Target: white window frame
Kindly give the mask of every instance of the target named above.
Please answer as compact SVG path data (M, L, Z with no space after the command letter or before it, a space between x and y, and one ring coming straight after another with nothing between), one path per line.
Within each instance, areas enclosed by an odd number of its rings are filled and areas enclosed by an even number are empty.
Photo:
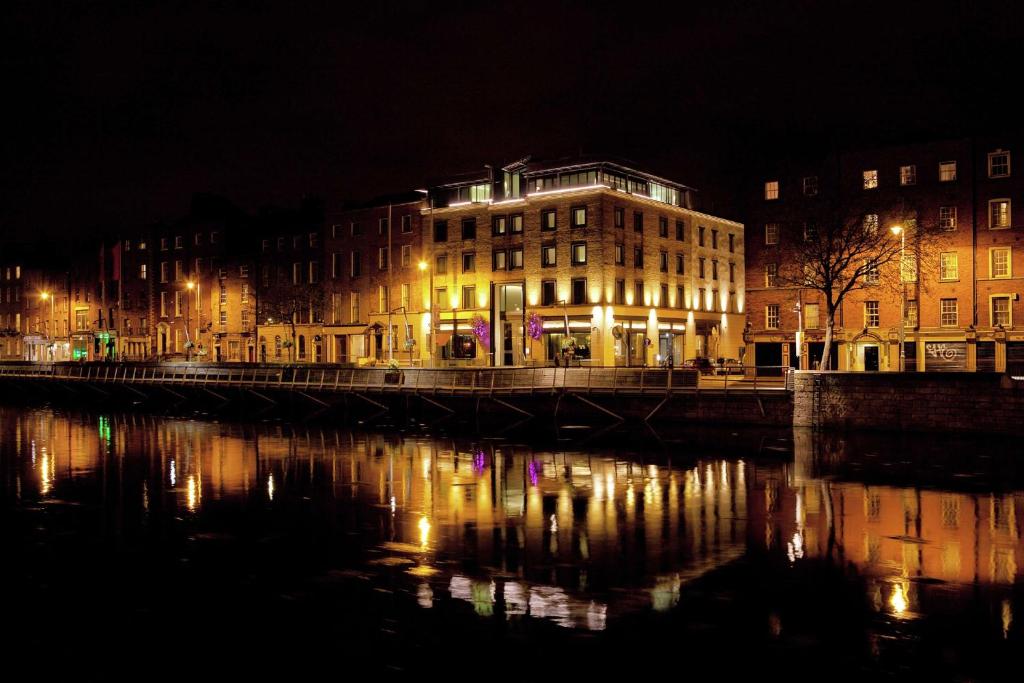
M940 298L940 327L958 327L958 299L954 298ZM952 318L947 318L947 316L952 316Z
M779 243L779 223L765 223L765 246L776 245Z
M765 263L765 288L772 288L777 287L778 267L778 263Z
M916 165L910 164L912 165L904 165L900 166L900 182L901 186L907 186L916 185Z
M1005 327L1012 327L1013 321L1013 309L1012 305L1013 299L1013 295L1008 293L990 294L990 303L989 307L990 317L990 326L994 328L997 324L1001 324ZM1006 323L997 323L996 318L995 304L997 300L1006 300Z
M957 226L957 208L954 204L953 206L939 206L939 226L941 230L948 231L956 230Z
M940 281L954 281L959 280L958 263L958 252L940 252L939 275ZM951 258L951 263L946 262L947 257Z
M1012 248L1008 246L1002 246L1000 247L991 247L989 250L989 275L991 279L1010 279L1012 276ZM997 273L996 262L997 255L1005 254L1005 270L1001 273Z
M764 183L764 199L769 201L778 200L780 192L780 182L777 180L771 180Z
M957 163L954 159L949 161L943 161L939 162L939 182L952 182L957 180Z
M802 183L803 195L810 197L818 195L818 176L807 176L802 178Z
M988 221L990 230L1001 229L1007 229L1012 227L1012 203L1010 198L995 198L988 201ZM1006 219L1005 224L994 224L993 217L993 210L996 204L1006 203Z
M988 154L988 178L997 178L1010 177L1011 171L1010 161L1011 163L1010 152L1007 150L998 149ZM994 157L1006 156L1005 173L994 174Z
M765 308L765 323L766 329L780 329L780 304L767 304Z
M864 302L864 327L869 328L876 328L880 327L880 310L879 301L875 300L868 300Z
M877 189L879 186L879 178L877 169L870 169L862 171L863 181L863 189Z

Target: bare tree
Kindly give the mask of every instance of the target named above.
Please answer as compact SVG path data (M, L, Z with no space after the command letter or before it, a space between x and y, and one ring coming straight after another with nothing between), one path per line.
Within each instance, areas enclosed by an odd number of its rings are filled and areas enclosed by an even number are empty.
M906 283L915 283L920 287L925 280L924 273L937 266L937 248L946 234L935 225L927 225L915 220L916 213L898 201L883 211L875 203L868 214L859 203L833 202L816 213L817 223L804 223L802 239L795 239L778 268L776 286L814 290L822 295L826 308L824 348L822 352L821 369L828 370L837 312L850 293L870 287L880 287L882 291L901 296Z
M309 282L310 278L300 278L300 282L281 276L285 274L279 271L276 276L262 283L257 292L255 304L257 320L264 324L280 323L289 325L290 336L289 361L294 362L294 351L298 334L297 326L301 324L311 324L322 321L325 297L324 288L319 282Z

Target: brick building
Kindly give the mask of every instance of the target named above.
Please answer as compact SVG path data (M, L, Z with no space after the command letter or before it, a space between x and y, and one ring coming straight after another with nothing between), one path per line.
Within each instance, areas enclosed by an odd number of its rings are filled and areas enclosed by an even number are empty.
M693 210L695 190L605 158L579 158L552 162L520 161L430 187L424 250L431 275L437 359L473 364L505 366L534 362L558 362L563 358L606 366L654 365L671 357L675 364L692 357L739 358L743 355L741 335L744 307L744 225Z
M907 219L942 236L932 253L926 254L899 286L867 286L849 295L838 312L831 368L853 370L895 370L899 369L901 311L903 315L904 354L907 370L1003 370L1009 361L1024 360L1024 331L1013 320L1019 309L1024 251L1013 247L1020 238L1021 222L1013 219L1012 202L1024 189L1020 176L1012 174L1010 151L1015 139L965 139L841 153L818 161L781 163L769 169L752 185L748 199L747 290L750 302L744 341L753 345L756 364L815 368L821 357L826 321L825 304L814 290L778 286L775 277L781 264L793 258L794 243L814 237L826 203L838 203L861 210L864 224L884 231ZM893 206L903 207L899 218L890 211Z

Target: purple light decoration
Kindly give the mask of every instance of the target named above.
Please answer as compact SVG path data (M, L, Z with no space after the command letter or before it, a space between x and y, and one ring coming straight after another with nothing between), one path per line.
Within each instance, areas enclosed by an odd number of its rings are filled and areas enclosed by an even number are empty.
M478 340L484 347L489 348L490 346L490 339L489 326L486 320L480 315L475 315L471 321L471 327L474 334Z
M474 455L473 467L475 472L479 474L483 473L486 465L486 457L483 451L479 451Z
M531 312L527 318L527 333L532 340L536 341L541 339L543 331L543 324L539 315L535 312Z
M531 461L528 466L528 474L530 479L531 485L536 486L538 482L540 466L536 461Z

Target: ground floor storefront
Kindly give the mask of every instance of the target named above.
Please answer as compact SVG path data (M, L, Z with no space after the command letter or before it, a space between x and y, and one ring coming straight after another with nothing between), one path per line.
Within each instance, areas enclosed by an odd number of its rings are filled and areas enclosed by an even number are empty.
M958 330L940 329L905 330L902 345L897 331L837 331L831 348L829 368L834 370L876 372L899 371L902 366L907 372L921 371L956 372L970 371L985 372L1024 372L1024 333L1002 330ZM761 334L747 335L747 343L753 346L755 363L759 366L786 366L798 369L819 369L824 345L824 333L804 332L798 344L795 333Z

